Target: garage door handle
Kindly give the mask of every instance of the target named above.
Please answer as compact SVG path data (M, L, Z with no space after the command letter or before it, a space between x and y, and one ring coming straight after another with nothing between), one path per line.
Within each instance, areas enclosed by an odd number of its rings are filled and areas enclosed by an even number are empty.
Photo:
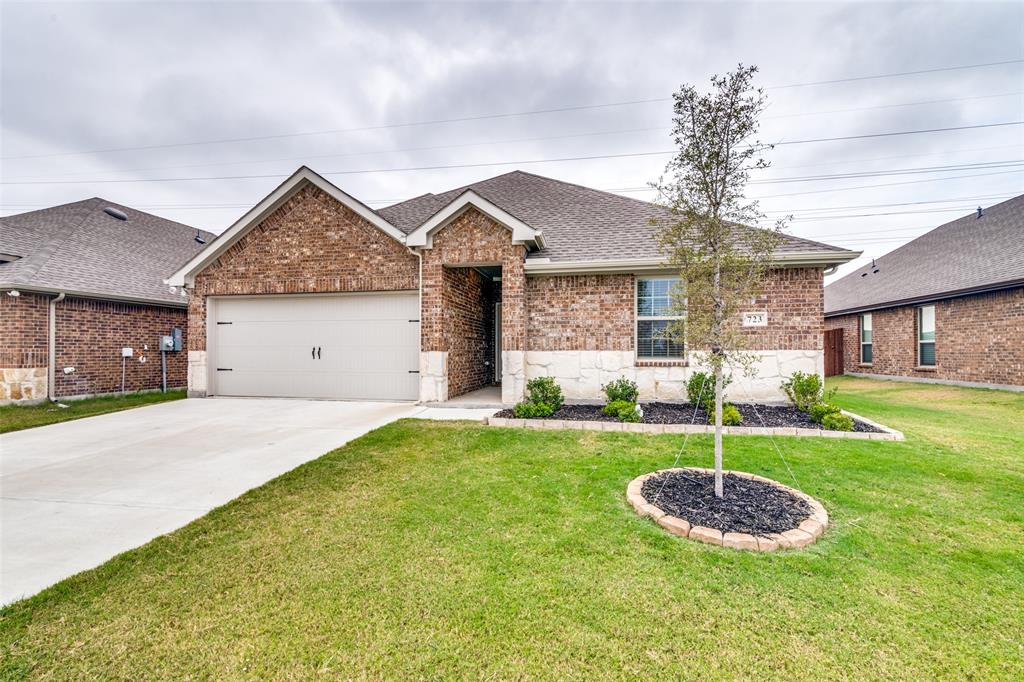
M321 347L317 347L317 359L320 359L321 355Z

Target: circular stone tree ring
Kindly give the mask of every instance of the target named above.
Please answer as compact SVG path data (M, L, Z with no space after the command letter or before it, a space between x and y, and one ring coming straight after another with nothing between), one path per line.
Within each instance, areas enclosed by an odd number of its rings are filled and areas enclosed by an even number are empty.
M818 501L803 493L773 480L744 472L724 471L723 474L772 486L804 502L810 513L794 527L778 532L755 533L727 532L704 525L696 525L695 520L672 515L646 499L643 492L644 483L652 477L678 472L705 475L714 473L713 469L691 468L666 469L642 475L632 480L627 487L627 499L641 517L649 517L670 533L693 540L735 549L766 552L781 549L800 549L813 543L823 534L829 523L829 518L825 509Z

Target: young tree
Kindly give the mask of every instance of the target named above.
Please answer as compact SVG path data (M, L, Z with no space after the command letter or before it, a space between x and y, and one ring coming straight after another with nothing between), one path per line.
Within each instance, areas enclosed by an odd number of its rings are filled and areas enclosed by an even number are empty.
M723 498L722 467L722 425L724 366L740 366L749 375L758 356L746 351L746 338L740 326L739 314L760 291L772 263L774 252L782 240L781 222L768 229L751 227L765 220L756 203L744 197L751 170L769 167L761 152L771 147L756 140L758 119L767 104L763 91L752 86L757 67L739 65L735 72L712 77L710 93L701 93L688 84L674 94L673 136L680 151L655 187L659 192L659 202L666 210L665 218L657 219L659 245L668 262L679 272L682 291L675 298L685 319L668 327L668 334L684 341L684 347L704 351L715 380L714 421L715 495Z

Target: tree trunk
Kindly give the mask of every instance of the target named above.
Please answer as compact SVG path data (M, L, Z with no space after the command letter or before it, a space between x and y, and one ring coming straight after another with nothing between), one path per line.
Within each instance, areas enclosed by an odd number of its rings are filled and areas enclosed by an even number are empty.
M715 363L715 421L714 444L714 464L715 468L714 483L715 496L722 499L724 495L723 482L723 446L722 442L723 400L723 370L720 363Z

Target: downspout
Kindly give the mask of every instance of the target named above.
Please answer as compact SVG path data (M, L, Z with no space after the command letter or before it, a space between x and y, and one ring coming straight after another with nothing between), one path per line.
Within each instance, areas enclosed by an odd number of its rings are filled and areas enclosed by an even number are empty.
M55 392L56 352L56 304L64 300L66 294L62 291L59 295L49 300L48 323L48 364L47 385L48 397L50 401L56 402Z

